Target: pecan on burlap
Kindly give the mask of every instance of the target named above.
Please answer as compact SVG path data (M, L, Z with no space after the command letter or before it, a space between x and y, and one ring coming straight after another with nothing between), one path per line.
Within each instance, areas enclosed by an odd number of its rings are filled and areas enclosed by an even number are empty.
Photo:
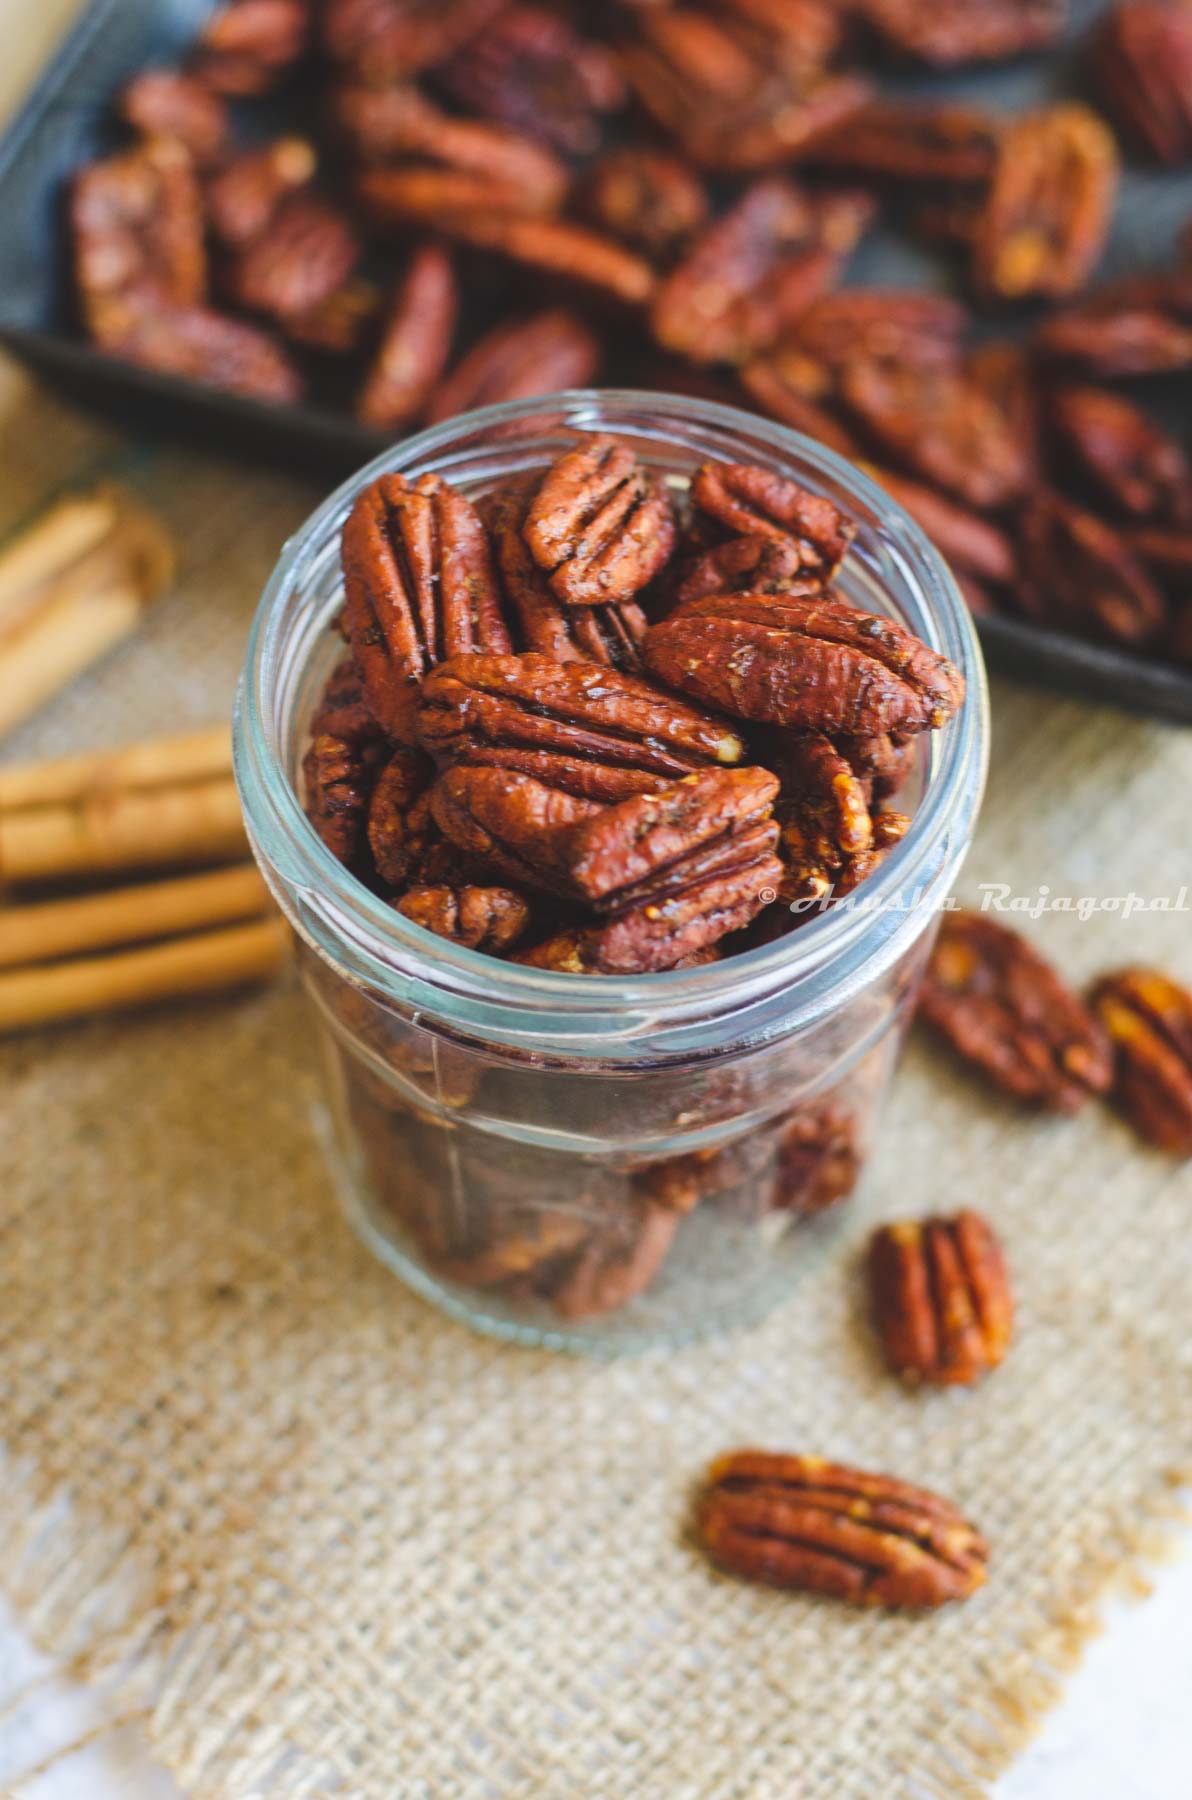
M1082 287L1105 245L1116 190L1118 161L1112 135L1097 115L1085 106L1069 104L1019 118L1004 132L997 167L977 228L973 245L973 273L978 292L994 298L1019 299L1029 296L1064 297Z
M1079 635L1128 644L1147 643L1160 633L1166 614L1163 595L1126 539L1096 514L1076 506L1043 487L1037 488L1017 520L1019 576L1014 596L1021 611L1042 624L1056 626Z
M426 420L433 424L474 408L590 385L600 361L600 341L582 318L564 309L554 308L501 323L480 337L434 389L426 410Z
M746 464L704 463L692 478L690 492L697 513L736 533L760 535L793 547L797 555L800 572L826 582L834 576L855 534L856 526L845 518L831 501L768 469Z
M533 558L560 599L572 606L614 605L633 598L664 566L674 546L677 528L665 482L644 470L631 450L608 436L590 437L559 457L551 466L528 501L522 532Z
M1002 1361L1010 1345L1014 1307L1006 1262L995 1232L979 1214L968 1209L952 1217L900 1222L878 1228L870 1240L867 1268L871 1314L889 1368L906 1380L941 1385L970 1385Z
M391 302L380 343L355 408L361 421L378 429L392 430L421 412L448 362L458 309L457 285L450 255L441 245L432 242L416 247Z
M969 62L999 60L1050 46L1061 35L1066 15L1065 0L946 0L860 0L859 10L894 52L937 67L950 67Z
M515 625L528 650L561 662L585 660L630 672L641 671L641 647L648 621L640 606L630 599L615 605L572 607L561 601L529 551L522 530L528 494L511 490L491 503L487 514L511 624Z
M1154 160L1174 167L1192 162L1192 8L1183 0L1118 0L1107 11L1094 32L1090 53L1090 73L1108 116L1133 148Z
M196 307L205 295L206 276L201 199L189 153L175 138L150 139L131 150L85 167L72 180L69 201L76 278L83 317L91 336L104 347L114 347L131 332L147 309Z
M1092 989L1091 1004L1112 1044L1115 1066L1112 1096L1115 1103L1141 1137L1178 1157L1192 1157L1192 993L1159 971L1137 966L1101 978Z
M741 1450L721 1457L711 1467L697 1507L697 1537L712 1560L726 1572L779 1587L818 1593L859 1604L897 1608L931 1608L969 1595L985 1581L988 1550L981 1536L946 1499L883 1474L864 1473L814 1457Z

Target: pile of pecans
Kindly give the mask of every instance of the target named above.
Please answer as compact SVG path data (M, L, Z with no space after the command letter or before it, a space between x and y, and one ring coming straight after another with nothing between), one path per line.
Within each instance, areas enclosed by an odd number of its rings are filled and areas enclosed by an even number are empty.
M1098 19L1080 56L1092 105L1071 100L1011 118L949 100L891 101L873 78L898 65L944 71L1049 49L1065 30L1063 0L653 0L540 0L225 0L180 69L139 74L116 100L133 145L77 174L70 205L82 323L115 356L277 402L350 403L360 421L387 435L479 405L600 381L745 402L866 462L952 559L975 608L1003 608L1056 628L1186 661L1192 656L1192 481L1183 449L1105 381L1192 369L1192 264L1087 293L1112 217L1121 138L1133 153L1172 165L1192 162L1192 7L1187 0L1119 0ZM839 287L853 250L878 217L954 256L975 306L986 314L1026 300L1050 306L1028 338L974 345L965 304L924 294ZM249 102L260 98L296 132L263 140Z
M335 669L316 711L304 767L307 813L329 849L405 916L452 942L542 968L574 973L642 973L702 963L774 937L862 882L906 829L907 819L883 807L910 771L917 736L944 725L963 701L963 676L894 620L856 609L831 587L855 530L832 502L763 467L708 463L695 470L683 506L622 440L583 434L540 475L505 486L476 505L438 476L383 475L360 493L343 528L344 630L351 652Z

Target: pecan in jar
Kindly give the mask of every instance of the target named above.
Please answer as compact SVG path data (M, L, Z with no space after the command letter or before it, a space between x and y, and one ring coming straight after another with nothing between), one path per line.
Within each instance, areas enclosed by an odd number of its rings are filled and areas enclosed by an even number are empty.
M1001 128L992 114L965 105L874 101L852 114L837 129L816 138L809 148L807 161L859 179L894 183L982 187L993 177Z
M207 219L213 233L224 248L241 249L264 232L284 199L309 185L318 163L312 144L300 137L283 137L255 150L242 152L228 159L207 183L205 193Z
M463 108L540 139L566 155L585 156L599 148L602 116L624 104L625 88L615 57L605 46L580 36L565 18L538 5L514 3L466 41L438 71L438 84Z
M513 890L501 887L416 885L408 889L395 904L397 912L436 935L467 948L498 956L510 949L524 933L530 921L530 911L523 897Z
M323 41L331 57L354 73L377 84L402 78L442 62L484 27L500 9L504 0L326 0L321 23Z
M1133 644L1147 643L1161 631L1166 613L1163 596L1126 540L1096 515L1072 504L1042 487L1034 492L1018 518L1019 572L1016 599L1021 611L1038 622L1106 641Z
M374 742L315 732L304 757L303 770L305 790L304 807L309 820L328 849L345 865L353 864L360 847L381 746Z
M522 532L528 495L515 490L498 497L489 509L488 519L511 621L515 621L527 650L547 656L555 662L585 660L630 672L641 671L640 647L648 625L645 613L634 601L580 608L562 603L530 554Z
M939 727L957 711L965 685L959 672L891 618L868 614L832 596L716 596L684 606L648 631L644 653L647 666L667 684L742 719L833 734L912 733Z
M907 471L946 491L978 511L999 507L1014 499L1025 485L1029 471L1025 452L997 407L973 381L949 369L863 361L846 369L841 386L850 413L881 449Z
M376 872L389 888L399 890L429 849L431 826L428 807L420 804L433 777L433 765L420 751L402 746L391 755L376 778L368 808L367 833Z
M83 317L91 336L104 347L111 347L149 307L188 307L202 302L206 287L206 262L203 244L201 201L189 155L176 139L150 139L132 150L86 166L73 179L69 201L76 277Z
M588 170L577 200L583 212L598 228L658 264L668 264L706 218L709 204L702 183L688 165L675 155L646 146L629 145L608 152Z
M1051 395L1047 414L1054 435L1076 473L1119 513L1143 521L1192 520L1192 466L1180 445L1151 421L1137 406L1119 395L1093 386L1062 387Z
M698 468L691 480L690 495L697 512L735 532L772 539L794 550L800 574L826 582L836 574L856 531L833 503L769 469L745 464L705 463Z
M920 992L919 1014L957 1054L999 1088L1020 1100L1066 1114L1078 1110L1091 1094L1105 1094L1111 1079L1111 1062L1105 1036L1097 1022L1046 961L1017 933L978 913L960 910L945 914Z
M844 1107L830 1101L797 1108L782 1134L770 1205L773 1209L792 1213L800 1217L815 1217L835 1207L852 1193L860 1174L862 1163L860 1136L855 1119Z
M288 405L301 399L304 388L303 378L280 344L268 333L243 321L202 306L183 307L152 305L134 310L105 347L120 356L139 365L263 401Z
M199 168L206 168L218 162L225 153L231 134L231 121L226 102L201 80L177 70L151 67L134 76L121 91L117 101L118 111L127 124L147 138L172 138L182 145Z
M817 592L823 585L819 575L809 576L804 570L802 549L796 538L756 532L730 539L697 557L687 568L675 591L676 604L681 605L715 595L755 593L769 594Z
M338 125L365 164L356 181L357 198L381 225L423 223L432 228L445 224L455 213L478 209L514 214L550 213L559 205L568 179L564 165L540 144L503 126L447 115L411 87L376 88L366 87L342 89L335 102Z
M723 216L706 227L657 290L651 313L651 329L659 345L699 363L742 362L773 345L836 277L873 216L873 202L860 194L810 196L785 179L773 177L756 181Z
M833 886L833 901L845 899L876 871L909 830L911 822L909 815L883 808L872 814L871 822L872 832L870 843L866 848L851 855Z
M623 1306L652 1285L670 1250L678 1224L678 1215L665 1207L644 1205L621 1210L594 1236L560 1280L549 1288L549 1296L559 1316L571 1320L594 1317Z
M868 799L863 782L841 751L822 733L785 733L770 757L781 778L781 795L775 810L779 825L778 851L785 870L778 897L787 904L822 900L853 858L870 849L873 834Z
M932 1608L970 1595L985 1581L988 1552L983 1539L948 1500L885 1475L860 1472L816 1457L741 1450L722 1457L712 1464L697 1508L697 1537L712 1561L727 1572L773 1586L822 1594L857 1604L895 1608Z
M978 1213L966 1209L953 1217L901 1222L879 1228L870 1239L867 1268L871 1314L889 1367L905 1380L940 1385L969 1385L1001 1363L1009 1347L1013 1325L1013 1301L1005 1259L995 1232Z
M510 647L487 535L471 503L433 475L411 482L391 474L380 478L360 493L342 531L346 626L372 711L391 737L409 743L419 681L431 667L447 658L475 651L503 652Z
M862 467L917 523L955 569L998 586L1010 585L1017 567L1014 549L1008 534L977 513L961 507L935 489L863 463Z
M916 746L914 737L894 737L889 734L855 736L839 735L834 742L864 787L870 801L887 799L898 793L910 777L916 760Z
M312 194L301 193L285 199L274 212L259 235L248 241L237 255L229 272L229 289L236 302L250 310L266 314L282 324L311 312L342 288L358 262L361 247L346 219L332 205Z
M1112 1045L1114 1060L1112 1099L1139 1135L1161 1149L1181 1158L1192 1157L1192 994L1169 977L1152 968L1133 967L1102 977L1094 986L1089 1000Z
M538 892L567 893L567 846L573 829L601 810L601 802L574 794L519 770L495 766L460 766L447 769L430 790L431 817L449 842L469 857L478 859L506 880Z
M1182 0L1118 0L1107 10L1094 32L1090 52L1090 74L1107 113L1132 147L1156 161L1175 167L1192 162L1192 9Z
M1065 19L1065 0L949 0L945 6L934 0L861 0L860 12L895 52L941 69L970 62L1002 60L1046 47L1059 39Z
M664 481L647 474L629 448L604 435L586 439L554 461L528 502L523 527L524 541L555 592L569 606L613 605L630 599L652 580L669 558L677 536L674 515Z
M450 356L458 307L457 283L450 255L441 245L431 242L416 248L391 302L380 343L355 408L360 421L381 430L391 430L421 413Z
M1117 183L1118 159L1111 134L1097 116L1084 106L1069 104L1019 118L1004 133L993 181L979 222L973 248L973 273L978 290L989 297L1015 299L1036 295L1059 298L1082 287L1105 245Z
M308 0L227 0L213 11L200 33L191 63L202 81L215 91L234 97L250 97L268 93L287 75L306 49L310 16Z
M582 318L564 309L556 308L500 323L477 340L434 389L425 413L428 423L436 423L475 408L590 385L600 361L600 341Z

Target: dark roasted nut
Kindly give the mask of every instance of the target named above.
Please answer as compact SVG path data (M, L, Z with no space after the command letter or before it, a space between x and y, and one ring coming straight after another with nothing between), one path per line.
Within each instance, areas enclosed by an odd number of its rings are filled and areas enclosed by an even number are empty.
M470 949L498 956L511 948L527 927L530 917L529 907L519 894L507 888L468 886L459 887L418 885L410 889L395 903L398 912L435 934Z
M699 1539L712 1560L730 1573L779 1587L818 1593L855 1603L896 1608L928 1608L966 1597L984 1583L988 1551L983 1539L948 1500L882 1474L866 1474L813 1457L742 1450L720 1458L711 1466L695 1520Z
M625 1210L614 1231L609 1225L596 1234L558 1283L552 1286L549 1295L558 1314L572 1320L596 1316L621 1307L652 1284L670 1249L679 1220L673 1209L645 1204Z
M1073 1112L1085 1103L1090 1093L1104 1094L1111 1080L1111 1063L1105 1037L1094 1018L1051 968L1019 935L982 914L961 910L945 914L920 993L919 1013L963 1059L981 1071L993 1084L1019 1099L1060 1112Z
M380 739L380 729L367 705L361 680L353 658L349 655L342 658L332 671L321 694L309 727L311 736L325 733L351 740Z
M574 828L601 810L601 802L580 797L515 770L486 766L462 766L446 770L430 790L430 807L435 822L449 841L468 856L477 858L517 885L550 892L568 892L567 847Z
M489 251L565 287L598 304L635 308L649 302L655 286L655 275L649 264L612 240L566 220L510 216L476 201L471 209L440 211L435 221L444 232L482 250Z
M329 293L320 301L301 313L287 316L282 324L286 337L299 345L332 354L345 354L357 348L368 327L374 320L380 308L381 296L373 284L362 278L355 278Z
M263 234L284 199L310 183L318 161L312 146L303 138L289 137L276 140L260 149L242 153L229 160L207 185L205 196L208 220L215 235L226 248L239 249Z
M1032 295L1062 297L1082 287L1104 246L1116 191L1118 160L1112 136L1097 115L1081 105L1062 105L1016 120L1004 134L995 174L974 241L974 278L979 291L989 296L1016 299Z
M266 314L284 325L291 319L301 319L342 289L360 257L360 245L346 220L330 204L309 193L287 197L272 215L261 233L240 250L229 273L229 288L238 305Z
M219 95L197 78L172 69L146 69L127 83L118 97L118 110L125 121L144 136L178 140L200 168L208 166L222 157L230 137L231 125L227 107Z
M1192 527L1170 528L1144 526L1129 528L1125 534L1128 542L1158 582L1171 584L1176 591L1192 593Z
M982 186L993 176L1001 127L993 115L965 105L901 104L877 101L852 114L836 129L815 139L809 148L807 160L859 179L906 184L910 183Z
M531 555L522 532L527 494L511 493L498 499L489 511L489 523L511 622L515 622L527 649L558 662L585 660L630 672L641 671L640 647L647 628L646 615L633 600L614 605L581 608L566 605L559 599Z
M429 759L416 749L400 748L390 757L376 779L369 806L367 832L375 866L382 881L392 889L401 888L428 850L431 828L428 807L419 805L435 773Z
M1192 10L1184 0L1119 0L1106 11L1093 36L1089 70L1108 114L1132 146L1160 162L1175 166L1192 162Z
M1044 322L1036 334L1036 345L1045 357L1091 375L1113 376L1172 372L1192 367L1192 268L1181 268L1170 274L1128 279L1103 287L1085 301Z
M575 315L559 308L501 323L477 341L435 389L426 412L429 423L438 422L474 408L588 385L596 373L600 356L600 343L588 326Z
M934 0L861 0L860 11L895 51L934 66L949 67L972 61L998 60L1046 47L1056 41L1064 27L1065 0L949 0L946 5Z
M457 285L449 252L436 243L426 243L415 251L393 298L380 343L356 407L357 416L368 425L388 431L420 414L442 373L450 353L458 307Z
M940 727L956 710L964 694L964 679L952 666L890 618L868 614L830 596L772 596L714 597L686 606L648 631L645 646L646 665L668 684L744 719L808 730L855 735L914 732Z
M668 560L675 541L675 520L664 482L642 470L631 450L608 437L587 438L552 464L528 504L523 530L527 545L555 592L566 604L587 606L615 604L629 600L651 581Z
M874 736L837 736L835 745L846 758L855 773L865 786L871 800L879 801L893 796L904 786L912 771L917 757L915 738L897 739L885 734Z
M207 286L200 197L188 152L176 139L150 139L131 151L85 167L74 178L70 198L76 277L84 320L92 337L107 348L115 345L149 306L188 307L202 301Z
M1000 586L1008 585L1014 578L1016 563L1012 542L1007 534L978 514L960 507L933 489L905 479L881 468L869 468L865 471L911 516L955 568Z
M541 6L517 4L505 7L496 19L470 38L439 71L438 81L461 107L539 138L568 155L587 155L600 145L600 116L623 105L626 90L615 59L608 48L580 36L565 19Z
M679 606L711 596L744 593L781 594L810 594L822 588L822 577L805 573L802 548L796 538L755 533L732 538L697 558L688 568L674 594Z
M1092 989L1091 1003L1113 1046L1115 1069L1112 1093L1115 1103L1142 1138L1183 1159L1192 1156L1192 993L1155 969L1136 967L1102 977Z
M778 897L787 905L822 899L854 858L870 848L873 833L866 788L842 752L826 737L818 733L787 734L773 746L773 761L781 780L781 797L775 809L780 829L778 848L785 870Z
M264 401L286 404L300 400L304 385L300 374L276 340L255 326L200 306L180 308L150 307L137 311L104 347L131 362Z
M200 34L191 62L202 80L217 91L234 96L253 96L271 91L301 57L306 47L310 13L307 0L227 0L209 17Z
M979 510L1005 505L1023 489L1029 472L1025 453L995 405L974 382L946 368L931 369L866 361L846 369L841 386L849 410L886 453L911 472Z
M848 1112L834 1103L820 1103L798 1108L783 1133L775 1176L771 1207L803 1217L814 1217L834 1207L852 1193L861 1170L862 1160L857 1124Z
M1034 492L1018 521L1020 574L1016 597L1023 612L1042 623L1113 642L1144 643L1157 636L1165 620L1164 598L1127 542L1100 518L1041 488Z
M1029 348L1016 341L997 340L984 343L966 358L964 369L967 380L993 407L1017 449L1021 465L1027 473L1026 486L1041 479L1043 460L1043 434L1042 401L1044 385L1036 360Z
M970 319L964 307L944 296L903 290L849 289L822 296L798 318L787 341L816 368L838 378L853 363L891 363L904 368L953 369L959 366L962 342Z
M873 202L857 193L811 197L788 181L774 177L755 182L726 214L706 228L656 292L650 323L660 345L700 363L743 362L772 346L820 294L831 285L873 216Z
M1093 387L1066 387L1050 396L1049 418L1055 436L1078 474L1121 513L1142 521L1192 521L1192 467L1178 442L1159 429L1135 404L1113 393Z
M912 822L908 814L883 810L872 815L872 837L868 847L852 855L833 885L832 896L834 901L844 900L875 872L891 851L905 836Z
M381 725L397 740L409 743L419 682L436 663L474 651L502 653L510 647L486 533L471 503L435 476L423 476L413 485L398 475L381 477L359 494L343 530L345 621L370 704Z
M904 1379L939 1385L969 1385L1001 1363L1009 1347L1013 1325L1013 1301L1005 1259L994 1231L978 1213L963 1210L957 1216L883 1226L873 1234L867 1255L871 1314L890 1368Z
M504 0L327 0L322 19L323 40L332 58L377 84L401 78L441 62L488 24Z
M587 174L578 201L595 226L659 264L668 263L694 231L703 224L709 207L701 181L679 157L649 147L628 146L608 152Z
M366 816L385 750L378 728L364 702L360 680L350 659L345 659L332 671L310 724L311 740L302 765L305 785L304 806L311 823L329 849L345 864L351 864L361 848Z
M809 364L801 352L795 351L789 365L786 351L781 347L747 364L740 372L741 381L754 405L774 418L851 460L857 453L853 438L838 417L826 407L810 397L805 390ZM810 385L816 388L823 386L818 372L813 372Z
M708 463L701 465L691 480L691 498L699 512L735 532L775 539L794 547L801 573L827 583L837 571L856 530L829 500L806 490L774 471L751 465Z

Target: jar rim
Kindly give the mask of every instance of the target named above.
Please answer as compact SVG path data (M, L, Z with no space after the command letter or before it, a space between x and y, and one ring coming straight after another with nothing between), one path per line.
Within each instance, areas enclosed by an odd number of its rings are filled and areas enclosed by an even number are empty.
M283 910L301 935L348 978L394 1003L459 1031L515 1046L565 1041L569 1055L621 1055L644 1038L685 1044L696 1021L717 1018L733 1037L793 1028L789 1020L778 1026L773 1001L798 987L797 1026L835 1005L843 986L861 986L905 948L907 919L923 907L921 878L940 901L966 850L983 787L988 745L988 702L981 653L969 611L945 562L917 524L867 475L832 450L780 424L717 402L629 389L578 389L475 409L392 444L333 490L287 541L255 611L236 700L233 726L235 770L250 840ZM454 441L500 430L542 415L554 430L626 432L618 413L676 429L705 427L763 444L798 479L818 473L863 505L878 521L907 578L925 598L932 629L926 641L963 671L967 700L942 732L933 733L928 781L905 836L863 884L856 902L834 905L776 941L697 968L624 976L584 976L531 968L449 943L408 920L349 873L318 837L303 810L270 705L287 610L313 554L336 535L359 490L385 472L451 471L442 455ZM868 921L902 914L904 925L875 930L864 943Z

